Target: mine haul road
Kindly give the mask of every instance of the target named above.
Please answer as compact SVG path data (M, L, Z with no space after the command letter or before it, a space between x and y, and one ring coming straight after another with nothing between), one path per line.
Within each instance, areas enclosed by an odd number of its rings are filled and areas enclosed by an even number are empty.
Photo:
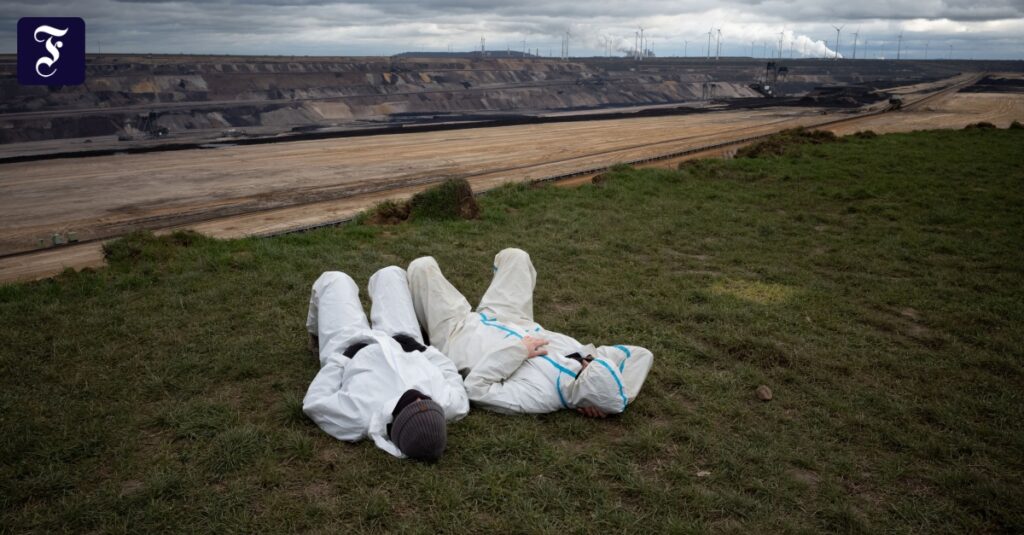
M218 238L270 235L340 222L385 199L405 199L432 184L450 178L467 178L478 193L509 182L536 181L592 174L617 163L661 159L670 163L697 154L734 150L743 140L799 126L825 128L842 134L867 129L886 132L933 128L959 128L973 122L988 121L1004 127L1012 120L1024 120L1024 94L956 93L980 77L966 74L946 84L907 96L908 110L878 114L878 109L827 113L815 108L773 108L661 117L651 117L484 128L175 151L0 164L0 283L49 277L65 269L102 266L102 241L142 228L161 232L187 228ZM50 248L52 235L72 232L81 243Z

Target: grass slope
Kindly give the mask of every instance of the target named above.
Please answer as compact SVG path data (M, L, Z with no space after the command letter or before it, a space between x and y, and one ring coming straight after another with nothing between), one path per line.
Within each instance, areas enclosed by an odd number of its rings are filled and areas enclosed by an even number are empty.
M576 189L508 187L481 198L482 220L377 226L353 225L270 239L215 241L187 234L161 239L138 235L111 247L111 267L32 284L0 287L0 501L3 531L239 531L563 532L568 531L941 532L1024 531L1024 363L1024 135L1019 131L968 131L894 135L795 148L784 156L686 165L681 172L618 169L603 184ZM597 422L569 413L511 418L478 411L450 429L449 453L435 466L395 460L366 442L354 446L328 438L300 414L300 400L317 367L305 350L304 319L310 284L325 269L345 269L362 284L375 269L431 253L474 303L489 282L492 255L507 245L529 250L540 273L535 304L538 322L587 342L640 344L653 350L657 364L637 402L621 417ZM760 403L753 392L762 382L774 389L775 400Z

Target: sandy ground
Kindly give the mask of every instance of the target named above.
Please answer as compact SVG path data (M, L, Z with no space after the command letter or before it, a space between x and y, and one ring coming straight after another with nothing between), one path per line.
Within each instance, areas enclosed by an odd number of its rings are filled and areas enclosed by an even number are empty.
M936 102L931 102L917 109L867 118L857 122L827 128L839 135L845 135L861 130L872 130L878 133L902 132L929 129L958 129L970 124L980 122L989 122L1001 128L1006 128L1014 120L1024 122L1024 94L996 93L958 93Z
M135 228L161 228L231 215L337 199L409 185L426 184L453 177L469 178L479 190L515 180L533 180L672 152L821 120L820 112L809 109L778 109L769 111L741 112L520 126L313 141L74 159L3 164L0 185L5 192L0 204L0 255L36 248L54 232L74 232L82 240L115 236Z
M729 142L792 127L816 125L844 115L823 116L820 110L802 108L720 112L698 115L536 125L299 142L253 146L5 164L0 167L0 255L29 251L48 244L53 232L74 232L80 240L101 240L139 227L162 231L186 227L221 238L271 234L341 221L386 198L405 198L435 182L452 177L467 177L478 192L512 181L539 180ZM944 92L906 111L861 118L827 128L841 134L870 129L880 133L935 128L960 128L972 122L988 121L1005 128L1012 120L1024 121L1024 95ZM41 278L68 268L102 265L101 244L97 241L0 258L0 282Z

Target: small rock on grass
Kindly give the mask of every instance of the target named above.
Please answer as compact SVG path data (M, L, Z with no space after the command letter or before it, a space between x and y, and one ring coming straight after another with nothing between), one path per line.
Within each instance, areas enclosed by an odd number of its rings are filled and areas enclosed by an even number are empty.
M756 394L758 398L762 401L767 402L773 400L773 394L771 389L766 385L760 385L756 390Z
M707 470L699 470L696 475L701 478L708 477L711 475L711 472Z

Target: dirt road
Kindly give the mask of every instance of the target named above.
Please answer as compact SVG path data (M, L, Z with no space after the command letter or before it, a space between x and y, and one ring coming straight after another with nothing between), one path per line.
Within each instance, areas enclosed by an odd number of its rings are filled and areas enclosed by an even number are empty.
M49 243L52 234L74 232L79 240L101 240L140 228L154 229L192 228L209 235L226 238L277 233L345 220L381 199L407 197L434 182L453 177L467 177L478 192L512 181L538 180L698 148L798 126L812 126L843 115L823 116L820 110L805 108L715 112L710 114L535 125L300 142L240 147L32 162L0 165L0 256L0 282L48 277L64 268L102 264L99 241L27 253ZM1024 121L1024 94L949 93L910 111L879 115L829 127L840 134L869 129L884 133L929 128L957 128L982 119L1004 127L1014 120Z
M930 102L919 108L867 118L853 123L826 128L838 135L845 135L864 130L872 130L878 133L888 133L930 129L959 129L970 124L980 122L989 122L1001 128L1006 128L1014 120L1024 122L1024 94L996 93L956 93L938 101Z
M2 166L0 213L0 255L34 249L55 232L74 232L80 240L111 237L136 228L158 229L246 213L333 200L411 185L426 184L453 177L470 178L479 191L512 180L540 179L626 160L643 158L791 126L820 122L820 111L808 109L781 109L756 112L728 112L711 114L505 127L288 143L7 164Z

